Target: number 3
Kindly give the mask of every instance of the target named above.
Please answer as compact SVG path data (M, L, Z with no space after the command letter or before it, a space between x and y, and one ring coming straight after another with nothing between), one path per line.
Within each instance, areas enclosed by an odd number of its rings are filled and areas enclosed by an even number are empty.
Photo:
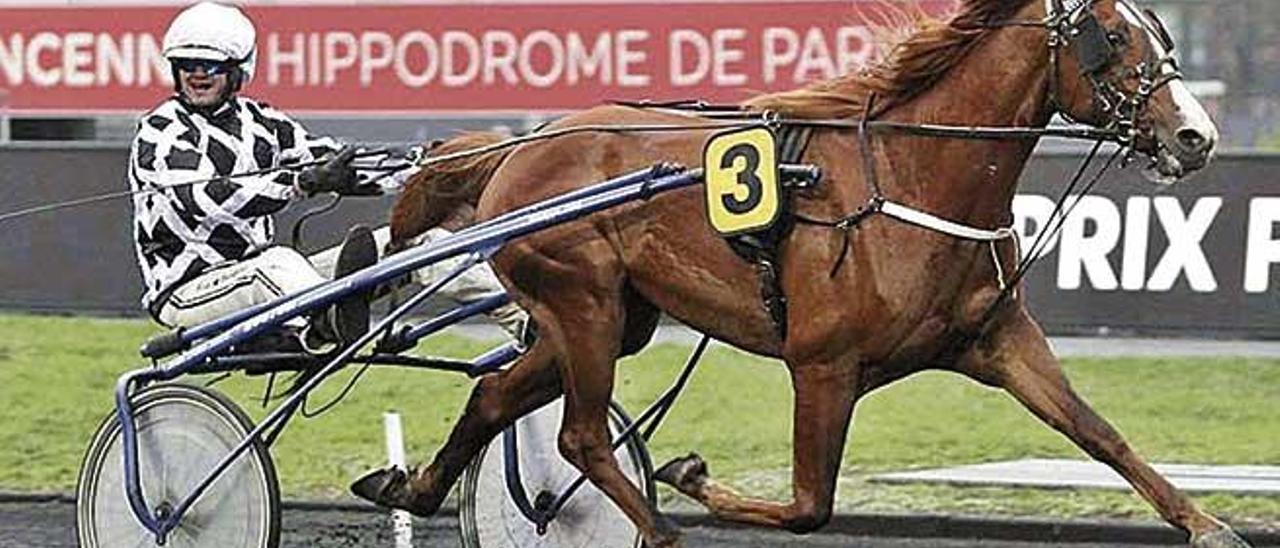
M704 179L709 220L716 231L724 235L729 235L765 229L777 220L780 208L775 139L771 131L762 127L733 130L713 136L704 150Z
M746 214L759 205L762 199L763 189L763 183L757 175L757 171L760 166L760 154L754 147L745 143L740 143L730 148L722 159L721 164L721 169L731 169L739 157L745 159L745 168L737 172L737 184L747 189L747 195L745 199L739 200L736 192L722 194L721 199L726 209L735 214Z

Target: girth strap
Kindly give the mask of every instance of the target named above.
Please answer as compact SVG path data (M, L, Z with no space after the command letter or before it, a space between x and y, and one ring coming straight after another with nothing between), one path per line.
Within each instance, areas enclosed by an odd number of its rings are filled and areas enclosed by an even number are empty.
M779 244L790 232L794 222L789 207L789 185L783 180L781 215L778 221L765 230L726 237L726 241L734 252L755 267L760 285L760 297L780 339L785 341L787 330L787 300L780 286L780 267L777 257ZM815 128L782 124L774 130L778 145L779 164L799 164L804 155Z

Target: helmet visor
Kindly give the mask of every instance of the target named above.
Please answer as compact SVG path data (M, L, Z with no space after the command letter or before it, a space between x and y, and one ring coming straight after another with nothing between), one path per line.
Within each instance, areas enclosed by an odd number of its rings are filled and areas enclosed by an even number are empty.
M222 74L229 74L236 69L237 63L233 61L206 59L188 58L175 58L171 60L173 67L182 72L191 73L203 72L210 76L216 76Z

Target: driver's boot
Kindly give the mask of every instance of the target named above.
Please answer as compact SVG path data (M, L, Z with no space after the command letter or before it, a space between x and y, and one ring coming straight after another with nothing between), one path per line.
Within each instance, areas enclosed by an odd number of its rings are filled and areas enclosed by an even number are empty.
M306 346L312 350L330 342L344 347L354 342L369 331L371 290L366 290L347 296L322 313L314 315L306 335ZM334 279L340 279L376 263L378 258L377 245L371 230L364 225L356 225L349 230L339 251L334 270Z
M370 302L373 292L373 288L346 297L333 307L331 322L334 331L343 345L350 344L368 332L370 320ZM341 247L335 267L334 278L339 279L377 263L378 251L376 242L371 230L365 225L355 225L349 231Z

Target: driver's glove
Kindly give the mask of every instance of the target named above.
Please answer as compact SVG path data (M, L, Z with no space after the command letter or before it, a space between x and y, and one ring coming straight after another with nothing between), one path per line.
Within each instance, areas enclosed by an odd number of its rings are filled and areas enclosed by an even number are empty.
M309 196L324 192L333 192L341 194L359 194L363 193L356 170L352 162L357 152L356 146L346 145L335 154L330 155L325 163L305 168L299 174L296 181L297 188Z

